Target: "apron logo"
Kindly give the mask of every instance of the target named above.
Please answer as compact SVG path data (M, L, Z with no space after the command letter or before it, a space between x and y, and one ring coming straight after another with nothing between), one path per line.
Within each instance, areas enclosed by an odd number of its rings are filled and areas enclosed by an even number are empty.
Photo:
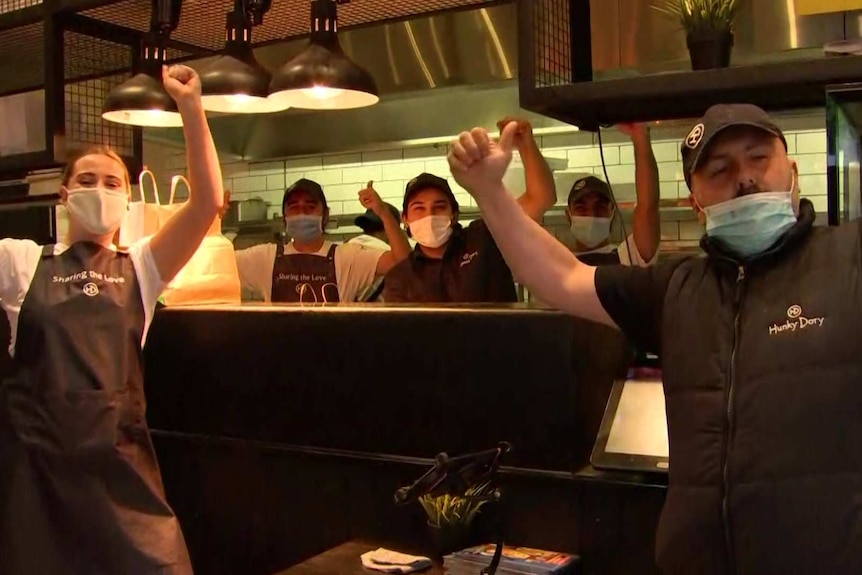
M460 267L463 267L471 263L472 263L473 259L478 256L478 252L476 251L470 253L465 253L460 264Z
M94 282L89 282L83 286L83 293L89 297L93 297L99 294L99 288Z
M789 307L786 311L787 320L782 324L775 323L769 327L769 335L775 335L787 332L794 332L803 330L812 327L822 327L825 321L825 317L815 317L809 318L804 316L802 306L795 304Z
M695 149L700 143L703 137L705 126L701 123L699 123L690 131L685 140L685 145L691 149Z

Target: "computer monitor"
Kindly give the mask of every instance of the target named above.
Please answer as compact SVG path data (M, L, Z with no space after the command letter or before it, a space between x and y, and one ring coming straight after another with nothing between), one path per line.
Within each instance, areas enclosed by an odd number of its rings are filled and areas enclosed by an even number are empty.
M614 383L590 461L595 468L600 469L666 473L669 467L669 450L665 404L662 382L658 377L641 379L628 378Z

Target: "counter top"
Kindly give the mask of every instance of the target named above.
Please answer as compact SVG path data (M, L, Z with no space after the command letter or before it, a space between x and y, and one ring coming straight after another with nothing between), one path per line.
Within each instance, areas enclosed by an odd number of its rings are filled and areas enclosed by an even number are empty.
M527 313L568 317L562 312L525 303L501 304L485 304L479 303L459 304L455 303L439 304L393 304L371 303L280 303L244 302L239 304L211 304L172 306L161 309L159 313L200 313L225 312L229 313L244 312L252 314L264 312L275 313L299 313L312 311L324 313L347 314L365 313L372 314L458 314L489 315L507 315Z

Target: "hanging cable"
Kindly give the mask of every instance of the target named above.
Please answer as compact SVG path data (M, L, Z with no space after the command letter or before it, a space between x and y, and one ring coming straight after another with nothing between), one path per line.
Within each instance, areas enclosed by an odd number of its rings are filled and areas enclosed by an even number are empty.
M619 217L620 224L622 229L623 237L630 266L633 262L628 237L628 233L625 224L623 216L616 199L612 184L608 176L607 168L603 150L602 129L603 125L599 125L597 131L599 151L604 177L609 189L611 201L614 209L615 217Z

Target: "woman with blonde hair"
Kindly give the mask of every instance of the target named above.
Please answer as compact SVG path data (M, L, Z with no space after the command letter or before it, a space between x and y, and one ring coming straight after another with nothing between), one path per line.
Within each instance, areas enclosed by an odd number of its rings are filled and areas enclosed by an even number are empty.
M0 304L9 318L14 374L0 385L0 571L3 575L62 574L112 575L191 574L191 566L180 526L166 500L145 416L142 364L142 349L160 292L196 251L221 206L223 195L220 165L201 102L199 77L185 65L163 69L164 85L177 104L183 120L192 193L187 203L152 237L119 252L112 242L128 208L130 185L128 171L117 153L101 148L88 150L71 159L62 178L61 199L69 213L68 242L40 247L30 240L0 240Z

